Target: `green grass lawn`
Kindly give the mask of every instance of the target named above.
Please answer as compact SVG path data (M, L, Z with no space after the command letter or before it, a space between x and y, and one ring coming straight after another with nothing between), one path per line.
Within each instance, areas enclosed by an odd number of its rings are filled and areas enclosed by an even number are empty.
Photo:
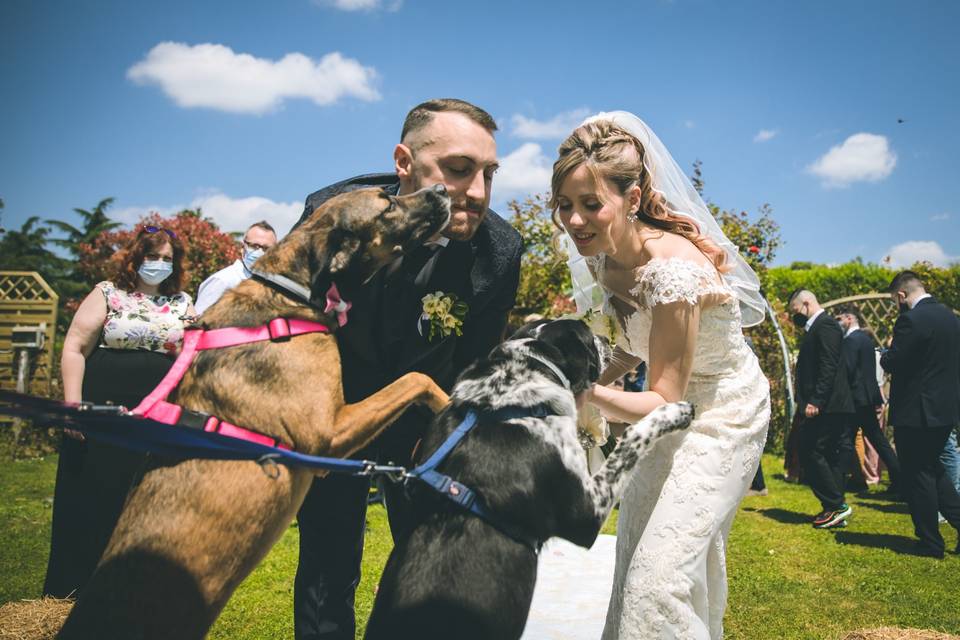
M849 496L855 512L848 529L835 531L812 530L807 520L818 508L809 488L782 482L782 465L774 456L764 456L770 496L746 498L733 527L728 553L730 596L726 620L728 639L836 639L854 628L885 626L915 627L960 633L960 558L951 554L942 562L905 553L912 542L912 526L904 505L868 496ZM0 465L0 528L4 533L4 544L0 545L0 602L39 597L48 553L52 493L57 459L42 460L10 462ZM293 524L257 570L240 587L209 635L215 639L292 638L292 591L297 559L297 529ZM357 612L361 629L372 605L374 587L391 545L384 509L374 506L369 513L363 579L358 591ZM945 524L942 530L950 550L956 542L956 534ZM615 532L615 515L604 529L609 534Z

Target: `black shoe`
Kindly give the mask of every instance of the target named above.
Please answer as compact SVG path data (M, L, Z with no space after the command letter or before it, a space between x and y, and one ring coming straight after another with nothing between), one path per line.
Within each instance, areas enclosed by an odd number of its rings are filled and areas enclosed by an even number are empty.
M944 553L931 548L917 541L912 549L912 554L923 557L928 557L941 560L944 559Z

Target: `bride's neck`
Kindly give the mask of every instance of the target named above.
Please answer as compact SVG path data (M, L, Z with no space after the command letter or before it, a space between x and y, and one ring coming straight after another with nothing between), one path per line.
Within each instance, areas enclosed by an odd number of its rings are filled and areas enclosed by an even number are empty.
M622 235L616 243L617 251L611 254L607 254L608 263L615 268L628 269L633 269L646 263L651 258L645 247L647 241L662 234L661 230L652 227L642 222L631 221L625 229Z

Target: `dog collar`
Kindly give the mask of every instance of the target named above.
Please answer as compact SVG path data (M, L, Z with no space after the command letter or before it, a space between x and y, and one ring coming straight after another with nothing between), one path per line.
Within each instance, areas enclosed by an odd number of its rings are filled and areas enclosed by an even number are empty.
M289 278L280 274L266 272L256 269L250 269L252 277L279 288L283 292L303 302L309 306L321 310L311 299L311 292L308 288ZM325 300L326 306L322 309L323 313L335 313L340 327L344 326L347 322L347 313L353 304L342 299L335 283L332 283L326 294Z
M514 344L512 347L514 351L524 356L537 361L547 367L558 379L565 389L572 391L571 385L568 379L556 364L534 352L524 344Z

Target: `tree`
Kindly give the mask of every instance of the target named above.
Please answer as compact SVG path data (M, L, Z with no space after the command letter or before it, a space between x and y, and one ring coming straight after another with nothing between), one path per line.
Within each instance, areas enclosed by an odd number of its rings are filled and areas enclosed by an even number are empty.
M91 285L113 277L121 257L119 251L124 247L146 226L155 226L171 230L185 246L185 270L188 276L183 289L189 293L194 294L202 281L212 273L228 265L240 256L240 250L232 235L224 232L210 219L203 216L201 211L188 209L166 218L157 213L152 213L142 218L131 230L102 230L90 243L81 243L78 248L80 256L78 270Z
M66 276L70 263L51 252L47 247L50 228L39 224L40 216L34 216L27 219L19 230L6 231L0 238L0 270L37 271L52 286L59 292L59 285Z
M113 196L101 200L92 211L74 207L74 212L81 216L82 228L77 228L64 221L49 218L46 222L58 230L66 234L65 238L52 239L53 243L65 248L75 257L79 257L79 245L84 244L89 244L102 233L120 227L122 223L111 220L106 214L106 210L114 201Z
M522 319L526 314L537 313L551 318L576 310L570 298L571 286L570 276L565 264L565 256L560 255L555 245L556 228L546 207L545 195L534 195L521 202L514 200L507 204L512 213L511 223L522 236L525 251L522 260L516 307L513 313L515 319Z

